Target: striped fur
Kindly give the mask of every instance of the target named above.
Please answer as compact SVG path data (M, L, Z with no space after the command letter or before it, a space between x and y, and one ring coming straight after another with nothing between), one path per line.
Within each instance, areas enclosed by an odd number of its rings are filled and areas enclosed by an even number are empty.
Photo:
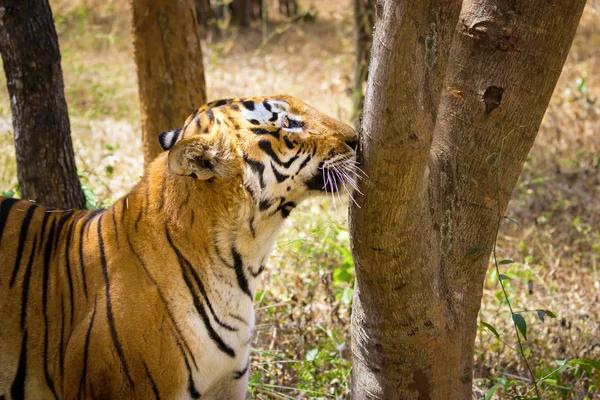
M336 191L353 182L355 133L351 128L324 115L288 95L263 98L222 100L203 106L187 120L181 130L171 131L161 143L170 150L159 156L131 192L107 209L88 211L55 210L27 201L0 198L0 399L244 399L247 394L250 346L254 329L253 297L280 225L296 205L311 194Z

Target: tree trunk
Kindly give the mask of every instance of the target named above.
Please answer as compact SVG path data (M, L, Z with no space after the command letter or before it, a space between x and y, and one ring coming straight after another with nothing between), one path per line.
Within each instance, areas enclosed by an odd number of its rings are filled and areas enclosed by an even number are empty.
M82 208L85 204L85 198L78 178L70 132L70 126L63 81L58 40L53 21L51 9L47 0L3 0L0 4L0 46L11 104L12 117L15 140L18 180L22 197L34 200L49 206L64 208Z
M252 4L251 5L251 0L234 0L231 4L232 14L232 19L237 22L239 26L244 27L249 27L251 14L250 12Z
M134 54L137 67L145 165L154 159L161 151L157 137L160 132L181 127L187 117L196 108L206 102L206 91L199 28L193 0L130 0L132 11L132 33L134 45Z
M202 37L206 36L208 29L210 20L214 18L214 14L211 7L210 0L195 0L195 7L197 18L198 23L200 27Z
M457 4L425 3L419 8L387 0L379 1L369 80L360 137L362 167L368 176L361 189L364 194L350 212L356 275L352 322L353 379L352 392L355 399L469 399L472 395L473 348L483 283L496 231L529 152L565 60L586 0L556 1L464 0L457 24Z
M374 4L375 0L353 0L355 24L354 40L355 44L355 79L353 93L353 120L357 120L363 110L364 98L364 84L367 82L373 34L375 11Z

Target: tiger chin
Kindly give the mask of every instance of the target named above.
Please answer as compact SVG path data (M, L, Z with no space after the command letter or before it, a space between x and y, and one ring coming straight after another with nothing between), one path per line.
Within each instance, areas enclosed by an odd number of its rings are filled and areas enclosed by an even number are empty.
M106 210L55 210L30 202L0 197L0 399L243 399L247 397L249 369L249 347L252 341L255 323L253 303L259 276L263 272L281 223L301 201L315 194L351 191L358 177L355 153L357 138L354 130L290 96L221 100L206 104L190 116L181 129L161 133L159 140L165 151L150 164L144 177L130 192Z

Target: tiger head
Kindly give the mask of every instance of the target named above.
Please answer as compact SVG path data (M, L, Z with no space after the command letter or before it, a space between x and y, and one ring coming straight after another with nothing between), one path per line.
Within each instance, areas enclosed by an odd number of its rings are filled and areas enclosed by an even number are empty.
M284 218L298 202L313 194L324 193L350 192L355 188L359 170L355 160L355 152L358 141L355 131L349 126L325 115L299 100L287 95L213 101L203 106L189 117L181 129L164 132L158 136L163 150L168 150L168 168L172 173L202 181L230 183L232 178L239 177L241 185L249 192L261 210L280 211Z

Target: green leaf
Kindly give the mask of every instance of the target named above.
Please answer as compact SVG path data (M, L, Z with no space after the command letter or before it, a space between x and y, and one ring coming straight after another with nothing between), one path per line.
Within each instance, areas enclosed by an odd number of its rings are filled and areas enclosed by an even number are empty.
M12 198L14 196L15 192L13 190L7 189L9 190L5 190L2 192L2 196L5 197Z
M513 321L519 331L523 336L527 341L527 327L525 319L519 314L513 312L512 317Z
M580 359L573 359L568 362L568 364L581 366L588 375L592 372L592 368L595 369L600 370L600 360Z
M499 276L499 280L502 281L506 280L510 280L512 279L508 276L504 274L500 274Z
M490 248L472 248L465 254L468 256L473 255L486 251L491 250Z
M308 361L314 361L316 358L319 352L319 348L315 348L308 351L305 358L307 362Z
M499 386L499 384L496 384L490 388L483 399L484 400L490 400Z
M506 259L501 261L500 260L499 265L505 265L514 263L515 261L508 259Z
M566 359L562 359L564 360L556 360L557 365L562 366L564 366L566 363Z
M496 329L491 325L489 323L485 322L482 321L481 324L491 332L494 334L497 339L499 339L499 335L500 336Z
M537 312L538 317L543 323L545 320L546 312L545 314L544 310L536 310Z
M509 216L505 216L503 217L512 223L520 228L522 228L521 227L518 220L514 217Z
M341 298L341 300L344 304L349 305L351 304L353 295L353 289L351 286L347 286L342 293Z
M86 202L86 208L89 210L94 210L98 208L97 205L97 201L96 197L91 189L86 185L82 183L82 188Z
M540 309L536 310L538 317L542 322L545 322L545 317L547 316L551 318L556 318L556 316L553 312L548 310L547 310Z

